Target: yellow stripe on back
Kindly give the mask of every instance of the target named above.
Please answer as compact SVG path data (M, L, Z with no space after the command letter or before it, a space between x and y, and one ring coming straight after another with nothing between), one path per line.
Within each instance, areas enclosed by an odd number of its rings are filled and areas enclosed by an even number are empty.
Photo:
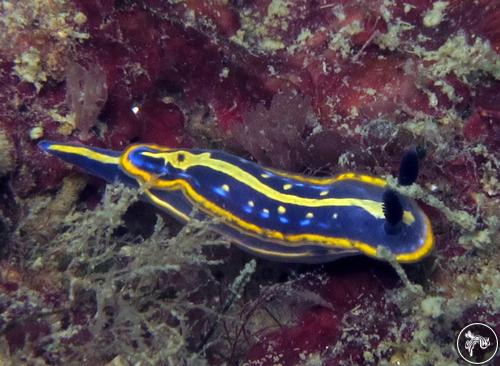
M46 148L50 151L65 153L73 155L78 155L101 163L108 164L119 164L121 158L100 153L96 151L86 147L82 146L78 146L58 144L53 144Z
M280 192L265 184L256 177L237 166L225 161L211 158L210 153L194 154L184 151L185 158L181 161L174 159L169 159L169 155L176 153L165 152L157 153L147 152L143 152L142 155L157 158L162 158L174 167L182 170L186 170L195 166L204 166L225 174L242 183L249 186L269 198L282 203L311 207L340 206L356 206L362 208L376 218L380 219L384 218L383 208L381 203L373 200L350 198L307 198ZM405 211L403 218L406 224L411 224L415 219L410 211ZM164 181L158 180L156 183L159 188L165 188L172 187L171 181ZM345 174L338 180L353 179L354 174L351 175ZM148 177L142 174L145 179L155 179L155 177ZM377 178L373 180L379 184L380 179ZM361 179L367 180L367 176L361 176Z

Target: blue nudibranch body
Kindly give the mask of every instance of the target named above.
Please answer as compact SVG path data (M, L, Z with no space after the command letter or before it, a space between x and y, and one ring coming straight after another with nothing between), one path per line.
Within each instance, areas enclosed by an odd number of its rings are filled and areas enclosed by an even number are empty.
M309 263L328 262L343 256L362 253L377 258L377 247L384 247L391 251L399 262L414 262L420 260L432 250L434 241L430 220L414 201L407 197L400 196L403 215L397 231L388 234L384 227L385 221L382 196L387 189L387 182L380 178L353 173L346 173L330 178L315 178L270 169L222 151L195 149L174 149L148 144L131 145L122 152L101 149L79 145L43 141L38 145L44 150L56 156L112 183L121 182L134 187L142 186L146 197L151 203L184 221L189 221L194 207L200 218L207 217L220 218L214 229L228 236L241 248L256 255L282 261Z

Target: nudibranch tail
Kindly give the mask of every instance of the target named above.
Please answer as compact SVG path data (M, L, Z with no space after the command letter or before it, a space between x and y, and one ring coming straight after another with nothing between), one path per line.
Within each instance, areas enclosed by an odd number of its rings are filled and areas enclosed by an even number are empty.
M414 262L420 260L433 249L434 239L429 219L413 200L390 190L384 179L353 173L347 173L328 179L309 177L270 169L222 151L195 149L175 149L146 144L138 144L127 147L122 153L77 145L42 142L40 148L111 182L119 181L142 187L144 195L152 204L184 221L194 217L215 219L212 228L232 239L238 247L259 256L280 261L316 263L331 261L340 257L359 253L378 258L380 247L388 249L399 262ZM405 163L405 169L411 173L411 164Z
M91 174L99 177L111 183L122 182L126 184L136 186L136 182L128 177L120 168L119 159L121 152L117 151L85 146L77 144L65 144L48 141L42 141L37 144L42 150L55 156L66 162L77 166Z

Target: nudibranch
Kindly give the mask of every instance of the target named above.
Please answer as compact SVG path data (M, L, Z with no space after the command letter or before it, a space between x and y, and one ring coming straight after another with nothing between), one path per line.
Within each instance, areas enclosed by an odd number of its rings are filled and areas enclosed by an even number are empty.
M413 200L391 190L385 179L350 172L327 178L310 177L271 169L219 150L169 148L150 144L134 144L121 152L80 145L43 141L39 143L41 149L111 183L121 182L132 187L141 187L146 199L156 206L183 221L188 221L191 217L217 219L212 221L213 229L228 237L241 249L268 259L301 263L319 263L331 261L341 257L360 253L377 258L380 247L388 249L399 262L418 262L433 249L434 239L429 219Z

